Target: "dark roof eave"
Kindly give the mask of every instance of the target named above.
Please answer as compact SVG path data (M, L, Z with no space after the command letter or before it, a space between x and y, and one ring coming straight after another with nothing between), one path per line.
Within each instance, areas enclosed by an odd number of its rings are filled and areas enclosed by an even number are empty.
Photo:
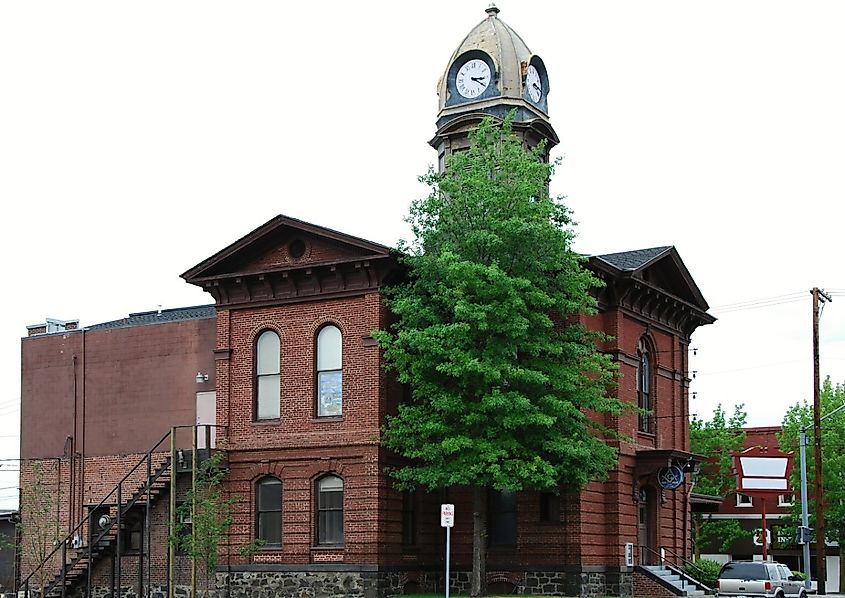
M291 272L300 270L358 263L359 262L382 260L392 258L396 253L392 251L389 255L381 254L376 254L361 256L340 260L326 260L318 262L311 262L288 267L282 267L252 271L235 272L222 275L205 276L192 278L187 280L190 284L200 284L208 281L221 280L225 280L286 272Z

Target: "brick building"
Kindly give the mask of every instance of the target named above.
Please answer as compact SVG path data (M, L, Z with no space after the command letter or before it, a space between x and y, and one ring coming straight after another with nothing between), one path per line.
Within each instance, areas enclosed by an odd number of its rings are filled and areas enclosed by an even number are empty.
M702 547L702 557L724 562L731 560L762 560L762 498L731 491L713 511L704 516L713 520L736 520L748 534L733 542L728 553L721 552L716 543ZM802 547L795 542L793 527L788 517L800 499L800 488L767 497L765 506L768 532L767 537L769 559L788 565L792 570L803 571ZM778 437L781 431L781 426L745 427L746 437L743 448L763 447L769 449L779 449ZM839 592L839 546L833 543L826 545L826 592ZM816 563L814 555L810 562L812 579L816 580ZM798 456L794 455L794 467L799 468ZM815 556L815 542L811 548Z
M119 321L84 327L73 321L52 321L31 328L22 342L22 488L30 489L34 466L49 474L49 490L56 498L56 528L69 536L44 570L59 572L61 559L69 564L64 585L142 593L165 588L169 563L176 561L176 584L187 584L185 558L167 554L165 521L182 494L190 469L187 428L176 431L177 462L169 463L166 435L172 427L214 423L214 438L200 439L225 451L229 470L224 489L234 500L234 523L220 547L219 586L232 595L299 595L300 587L324 595L383 595L421 588L443 588L443 536L438 517L442 501L457 505L453 542L453 587L467 585L471 544L470 495L461 487L433 493L395 491L384 469L395 461L378 443L380 426L402 399L403 389L385 370L371 332L386 327L391 317L383 305L383 288L402 277L401 267L390 247L279 215L184 273L183 278L209 292L214 305L133 314ZM620 364L619 397L648 411L601 419L628 440L607 439L619 449L619 463L606 482L592 482L581 492L490 492L488 579L494 588L573 595L636 592L633 562L652 563L661 547L679 556L690 555L690 503L683 485L696 456L689 453L687 350L694 329L713 322L702 294L673 246L591 256L587 265L606 285L596 291L600 312L581 321L611 336L602 348ZM548 118L549 77L544 64L492 9L453 53L439 86L440 108L433 145L442 168L449 154L467 146L467 131L483 117L517 110L514 130L532 145L544 139L549 150L558 140ZM264 546L245 557L238 549L258 538ZM23 560L25 576L36 566Z

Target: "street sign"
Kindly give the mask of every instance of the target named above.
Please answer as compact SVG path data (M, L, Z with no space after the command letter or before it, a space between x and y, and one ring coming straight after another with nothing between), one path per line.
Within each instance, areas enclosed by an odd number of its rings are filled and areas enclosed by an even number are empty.
M450 528L454 526L454 504L441 504L441 527Z

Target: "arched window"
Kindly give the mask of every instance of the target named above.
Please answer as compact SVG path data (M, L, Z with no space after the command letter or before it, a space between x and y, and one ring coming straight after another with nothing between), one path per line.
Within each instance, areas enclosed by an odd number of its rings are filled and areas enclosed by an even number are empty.
M316 533L318 545L338 545L343 544L343 502L344 486L343 481L339 476L329 475L319 479L316 484L316 505L317 509L316 518Z
M329 325L321 328L317 336L316 383L317 416L342 416L342 334L337 326Z
M651 359L647 344L641 340L638 346L637 383L638 407L641 411L639 417L639 431L647 433L654 433L653 426L654 409L652 391L652 366Z
M256 539L262 541L266 545L280 545L282 536L282 485L280 480L274 477L265 477L256 484Z
M258 337L256 344L256 419L276 419L280 417L280 339L277 333L267 330Z

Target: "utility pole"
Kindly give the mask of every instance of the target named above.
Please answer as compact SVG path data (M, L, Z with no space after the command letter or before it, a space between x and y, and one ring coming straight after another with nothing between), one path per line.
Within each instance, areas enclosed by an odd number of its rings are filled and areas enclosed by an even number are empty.
M811 291L813 299L813 359L814 377L813 381L815 480L816 516L816 546L817 594L826 595L826 551L824 521L824 492L822 470L821 433L820 376L819 343L819 333L820 303L833 301L830 297L815 286Z

